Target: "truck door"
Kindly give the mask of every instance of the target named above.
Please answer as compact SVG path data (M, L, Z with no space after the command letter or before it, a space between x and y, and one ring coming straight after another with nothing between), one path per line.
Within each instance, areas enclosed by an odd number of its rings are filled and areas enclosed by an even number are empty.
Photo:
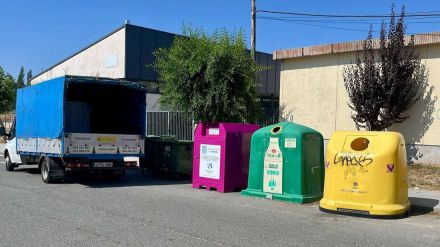
M10 158L11 158L11 162L15 164L21 164L21 160L19 155L17 153L17 148L16 150L17 145L16 134L16 127L15 129L16 123L14 118L14 120L10 130L9 135L6 146L6 148L9 152Z

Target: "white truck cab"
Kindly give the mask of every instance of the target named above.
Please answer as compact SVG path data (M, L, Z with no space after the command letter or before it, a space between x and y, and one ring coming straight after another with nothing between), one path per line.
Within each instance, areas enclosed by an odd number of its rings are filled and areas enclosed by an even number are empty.
M5 147L4 153L3 153L5 161L5 166L7 171L13 171L15 167L17 167L22 164L21 160L20 155L17 154L16 146L15 125L15 121L14 121L10 131L7 135L3 129L2 133L7 137L7 141Z

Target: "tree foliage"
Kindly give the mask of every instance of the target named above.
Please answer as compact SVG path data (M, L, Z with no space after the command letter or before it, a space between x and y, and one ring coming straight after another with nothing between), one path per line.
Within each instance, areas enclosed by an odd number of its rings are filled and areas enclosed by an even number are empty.
M15 108L16 87L14 79L11 75L5 72L1 66L0 67L0 113L9 111Z
M185 27L183 32L184 36L176 37L170 49L161 48L154 53L155 61L153 65L159 76L159 88L162 94L161 103L173 110L180 111L197 121L208 122L255 122L260 110L256 91L255 76L259 68L246 50L245 38L241 32L231 34L225 31L216 31L212 35L208 35L200 29Z
M26 77L26 83L27 81L26 85L28 86L32 85L30 83L31 78L33 77L32 73L32 69L31 69L29 70L28 71Z
M349 106L353 111L352 117L358 129L363 128L370 130L382 130L388 128L393 124L402 122L410 117L405 114L423 94L423 80L419 80L424 74L424 68L418 56L415 51L413 40L405 40L405 33L406 27L404 23L405 10L403 6L400 15L396 22L393 4L388 29L386 31L386 25L382 23L378 45L379 49L377 50L377 40L373 40L371 27L367 38L364 42L362 51L357 52L354 65L347 65L344 69L344 83L347 90L350 101Z
M25 86L24 77L25 77L24 68L25 67L21 66L19 74L17 78L17 88L23 88Z

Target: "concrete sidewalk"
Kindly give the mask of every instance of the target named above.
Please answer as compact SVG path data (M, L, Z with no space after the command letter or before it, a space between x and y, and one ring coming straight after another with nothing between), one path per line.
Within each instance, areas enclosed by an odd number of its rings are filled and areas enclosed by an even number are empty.
M421 208L429 211L433 211L440 212L440 191L427 191L421 190L409 189L409 199L413 207Z

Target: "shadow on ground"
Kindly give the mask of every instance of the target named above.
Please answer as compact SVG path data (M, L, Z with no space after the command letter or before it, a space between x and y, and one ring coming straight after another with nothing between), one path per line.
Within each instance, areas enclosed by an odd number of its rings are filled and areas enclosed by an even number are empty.
M191 184L191 179L184 179L179 180L167 178L160 178L155 176L150 172L146 172L143 176L140 169L127 170L127 174L118 181L108 181L103 179L97 174L71 174L66 180L60 183L67 184L81 184L88 187L94 188L128 187L166 185ZM412 204L409 217L424 215L433 213L436 206L440 204L439 200L419 197L409 197ZM34 175L40 177L40 172L36 166L29 167L18 167L15 172L22 172ZM319 202L315 202L307 205L317 206Z
M34 167L22 167L20 166L19 168L15 168L15 171L13 172L25 172L31 174L35 174L40 175L40 171L39 170L36 166Z
M439 200L426 198L414 197L409 197L409 201L410 200L412 205L411 207L411 211L410 215L412 216L416 216L428 214L434 212L434 207L438 205L439 204Z
M76 175L72 174L70 177L68 177L64 183L71 184L78 183L87 186L91 188L98 188L121 187L128 187L145 186L166 185L191 184L191 180L180 180L164 178L160 178L156 177L151 174L142 175L140 169L135 169L131 170L128 170L125 176L118 181L108 181L101 178L97 175L92 174L86 175Z
M151 172L149 172L142 174L140 169L130 169L132 170L127 170L126 175L117 181L109 181L104 179L97 173L77 173L69 174L65 180L59 183L68 184L81 184L91 188L98 188L121 187L151 186L158 185L168 185L187 184L191 184L191 179L186 178L184 179L180 179L162 178L154 176ZM23 167L16 168L16 172L23 172L34 175L40 176L40 172L37 167L32 166L32 167Z

